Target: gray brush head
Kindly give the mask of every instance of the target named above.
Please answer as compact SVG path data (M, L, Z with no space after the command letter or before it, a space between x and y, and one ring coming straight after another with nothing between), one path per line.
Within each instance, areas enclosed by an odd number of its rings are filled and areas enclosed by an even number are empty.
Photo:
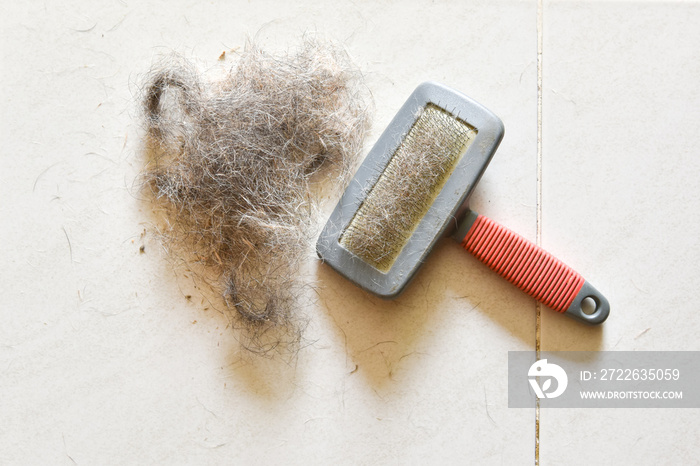
M393 298L401 292L437 241L456 221L465 209L468 198L484 171L503 137L504 127L499 118L479 104L462 94L437 83L428 82L420 85L411 95L369 153L337 205L317 242L317 252L322 259L341 274L363 288L384 298Z

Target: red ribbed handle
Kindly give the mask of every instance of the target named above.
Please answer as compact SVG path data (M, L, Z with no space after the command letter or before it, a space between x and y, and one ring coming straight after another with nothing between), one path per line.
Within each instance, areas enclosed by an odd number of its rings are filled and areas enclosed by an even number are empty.
M585 281L582 276L541 248L517 234L479 214L462 242L464 248L473 254L493 270L529 295L558 312L566 312L583 286Z

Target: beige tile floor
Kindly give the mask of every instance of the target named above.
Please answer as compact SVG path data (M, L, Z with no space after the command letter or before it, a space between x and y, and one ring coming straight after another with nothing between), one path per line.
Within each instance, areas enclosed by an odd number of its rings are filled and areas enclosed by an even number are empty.
M589 271L589 279L604 288L614 306L614 314L599 332L584 332L546 312L542 315L541 346L545 350L700 350L698 306L694 297L700 270L700 155L692 133L700 117L700 3L638 2L550 2L544 3L543 183L543 243L558 253L565 254L582 270ZM540 413L540 457L543 464L696 464L699 456L698 410L552 410Z
M587 350L699 350L696 288L700 259L700 161L695 135L700 116L700 4L692 2L515 1L481 2L274 2L74 2L3 4L2 20L0 196L2 260L0 271L0 464L513 464L691 464L698 456L698 410L535 410L507 408L507 352L520 349ZM612 316L601 329L585 328L544 308L537 322L535 303L466 255L450 240L442 241L405 294L393 303L371 298L310 257L309 276L320 284L318 305L305 310L311 321L306 337L313 341L291 366L277 360L243 358L224 317L202 308L190 281L174 271L150 235L140 236L152 217L131 186L140 168L140 131L135 103L140 76L159 53L175 50L214 65L221 52L242 46L252 34L271 50L284 50L310 31L341 41L365 71L377 105L373 140L417 84L431 78L461 90L496 112L506 124L506 137L472 198L472 206L535 241L540 233L543 245L586 275L612 301Z

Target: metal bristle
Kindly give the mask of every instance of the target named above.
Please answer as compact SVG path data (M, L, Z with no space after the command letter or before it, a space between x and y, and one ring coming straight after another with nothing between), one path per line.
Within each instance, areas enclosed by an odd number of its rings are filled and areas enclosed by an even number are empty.
M388 271L450 176L477 133L476 129L436 105L428 104L421 112L376 183L366 195L364 200L351 222L340 238L340 245L380 271Z

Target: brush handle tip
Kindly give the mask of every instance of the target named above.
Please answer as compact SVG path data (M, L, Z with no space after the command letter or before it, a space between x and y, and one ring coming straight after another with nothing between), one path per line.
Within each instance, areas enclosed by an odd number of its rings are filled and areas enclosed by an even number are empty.
M504 278L534 298L552 309L584 323L594 325L602 323L609 316L610 306L607 299L574 270L537 245L488 218L469 211L467 220L472 224L461 241L464 248Z

